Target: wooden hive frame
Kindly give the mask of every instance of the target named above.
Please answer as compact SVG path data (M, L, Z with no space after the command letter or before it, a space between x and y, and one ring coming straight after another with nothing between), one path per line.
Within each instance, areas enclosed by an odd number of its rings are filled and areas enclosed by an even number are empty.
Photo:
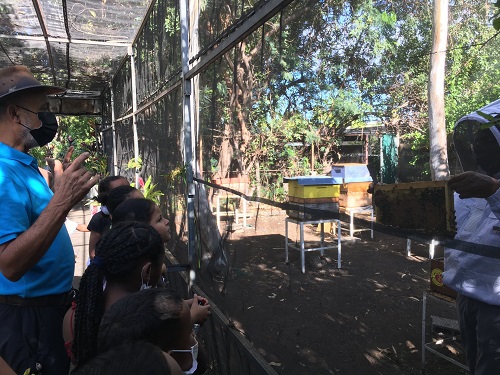
M373 203L375 210L377 223L416 231L436 235L444 235L453 236L456 231L456 226L453 195L453 191L448 188L446 181L426 181L422 182L417 182L393 184L378 184L374 186Z

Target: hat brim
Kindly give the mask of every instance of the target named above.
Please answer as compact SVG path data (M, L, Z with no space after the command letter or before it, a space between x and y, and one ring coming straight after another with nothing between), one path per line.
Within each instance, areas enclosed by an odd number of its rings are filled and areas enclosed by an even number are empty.
M41 91L45 93L47 94L45 95L54 95L63 93L67 91L67 89L60 87L56 86L42 85L32 85L30 86L26 86L19 89L13 90L6 93L2 95L0 95L0 101L2 101L11 96L20 93L30 91Z

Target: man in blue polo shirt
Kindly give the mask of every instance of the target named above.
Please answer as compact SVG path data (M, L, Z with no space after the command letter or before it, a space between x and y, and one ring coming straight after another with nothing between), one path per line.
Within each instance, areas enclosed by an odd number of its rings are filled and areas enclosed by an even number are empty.
M62 93L66 90L57 87L41 85L25 66L12 66L0 70L0 190L1 194L0 231L0 355L16 373L23 373L30 368L30 374L41 372L48 374L68 374L69 362L64 349L62 334L62 322L74 272L74 256L71 242L64 225L66 217L71 208L81 200L95 183L98 176L92 176L82 164L89 154L82 154L70 164L72 148L65 159L65 170L59 162L54 173L54 194L49 188L39 171L36 159L27 153L31 148L45 145L53 139L57 130L57 122L54 114L48 111L48 95Z

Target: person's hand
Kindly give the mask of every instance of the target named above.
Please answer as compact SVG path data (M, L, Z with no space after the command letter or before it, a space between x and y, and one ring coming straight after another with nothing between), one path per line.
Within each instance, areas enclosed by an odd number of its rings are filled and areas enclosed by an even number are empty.
M68 210L81 201L88 192L99 180L99 175L94 175L85 168L83 163L89 156L88 152L83 153L76 158L73 162L70 162L74 147L71 146L62 163L58 161L54 161L53 167L54 181L54 195L53 199L56 199L57 203L65 206Z
M194 294L194 296L192 300L187 301L189 306L189 302L191 302L190 307L190 313L193 324L195 323L200 324L204 323L208 318L211 313L211 307L207 299L198 296L198 295Z
M71 163L71 159L74 149L72 145L68 150L62 162L56 159L51 158L47 158L45 159L47 163L55 181L59 178Z
M460 198L464 199L467 198L485 198L490 196L496 192L500 186L500 181L489 176L476 172L469 171L467 172L461 173L452 177L448 181L448 187L452 189L458 193Z

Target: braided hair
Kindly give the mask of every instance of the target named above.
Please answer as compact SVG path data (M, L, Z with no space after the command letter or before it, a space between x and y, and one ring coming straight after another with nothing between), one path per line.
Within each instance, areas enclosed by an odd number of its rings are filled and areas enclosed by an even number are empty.
M189 312L182 314L183 310L189 311L187 305L184 307L182 298L176 292L163 288L153 288L125 296L110 307L103 316L99 330L98 341L99 352L104 352L127 341L145 340L157 346L165 352L174 349L177 343L181 338L182 332L186 325L192 326L189 316Z
M117 180L122 179L126 180L126 178L122 176L108 176L100 181L98 185L98 194L96 198L95 196L95 200L105 206L106 206L108 193L110 192L111 183Z
M105 302L103 286L105 282L115 281L119 283L128 281L142 261L146 260L155 265L162 264L164 256L164 247L161 237L155 229L146 223L134 222L124 222L115 226L106 233L96 247L96 255L84 273L82 277L76 303L74 330L74 338L72 346L72 352L78 364L83 363L96 354L98 328L104 312Z

